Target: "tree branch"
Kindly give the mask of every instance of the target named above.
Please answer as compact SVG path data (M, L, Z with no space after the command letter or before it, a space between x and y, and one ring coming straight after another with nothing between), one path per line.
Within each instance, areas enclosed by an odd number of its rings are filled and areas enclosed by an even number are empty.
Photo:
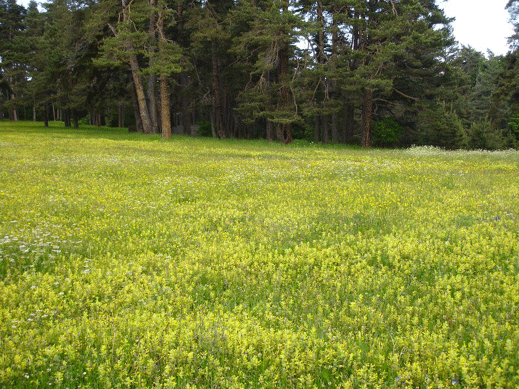
M415 101L419 101L419 99L418 98L407 95L404 93L400 91L395 88L393 88L394 91L398 94L399 94L404 97Z

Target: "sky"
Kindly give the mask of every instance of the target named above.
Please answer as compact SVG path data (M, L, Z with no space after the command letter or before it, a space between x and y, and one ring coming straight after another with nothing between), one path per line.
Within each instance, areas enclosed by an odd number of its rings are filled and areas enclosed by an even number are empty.
M436 3L444 9L446 16L451 17L455 17L456 21L452 23L455 38L462 44L471 46L482 53L486 54L488 48L496 55L506 54L508 50L507 38L513 34L513 26L508 22L509 16L505 8L507 0L441 0Z
M486 54L488 49L497 55L507 54L508 50L507 38L512 35L513 29L511 25L508 21L509 16L505 8L507 0L437 0L437 4L444 9L446 15L450 17L455 17L456 21L453 24L455 38L462 44L471 46L482 53ZM20 3L26 6L30 0L16 0Z

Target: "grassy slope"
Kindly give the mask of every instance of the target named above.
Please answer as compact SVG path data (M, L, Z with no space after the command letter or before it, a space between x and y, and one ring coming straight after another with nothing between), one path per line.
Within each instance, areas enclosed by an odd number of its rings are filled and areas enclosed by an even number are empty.
M0 127L0 387L189 387L403 387L519 387L519 153L445 152L424 148L402 151L362 150L301 144L289 147L257 141L220 141L177 137L170 141L114 130L43 130L31 123L13 124L3 122Z

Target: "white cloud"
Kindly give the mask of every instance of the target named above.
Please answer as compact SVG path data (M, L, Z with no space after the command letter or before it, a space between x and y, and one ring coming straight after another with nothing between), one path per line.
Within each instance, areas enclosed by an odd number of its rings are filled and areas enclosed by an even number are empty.
M469 45L484 53L489 49L497 55L506 54L508 50L507 38L512 34L513 28L508 21L509 17L508 12L504 9L508 0L448 0L447 2L439 3L448 17L455 17L456 21L452 24L454 29L454 35L459 42L467 46Z

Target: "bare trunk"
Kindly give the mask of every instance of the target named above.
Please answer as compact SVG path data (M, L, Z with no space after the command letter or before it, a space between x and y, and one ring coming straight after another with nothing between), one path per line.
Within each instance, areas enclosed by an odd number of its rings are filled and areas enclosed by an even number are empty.
M324 39L325 29L323 12L323 8L322 1L318 1L317 8L319 26L318 41L318 62L323 66L326 62L325 52L324 49L325 43ZM319 121L322 127L322 143L325 144L329 143L328 114L320 114ZM326 108L326 104L329 99L328 80L323 77L319 80L324 98L323 104L323 108Z
M150 121L152 128L152 133L158 133L159 129L158 122L158 108L156 92L157 75L154 73L150 73L148 77L147 94L149 111L150 117ZM149 2L152 9L150 12L149 25L149 33L152 44L152 46L154 45L157 37L157 33L156 28L158 27L156 24L157 19L156 16L156 10L157 0L150 0ZM154 57L152 54L149 59L149 66L152 67L154 63Z
M152 132L155 133L159 132L158 119L157 109L156 86L157 76L153 73L148 76L147 95L148 100L149 104L150 121L152 128ZM151 57L150 62L150 66L152 65L154 60Z
M327 144L330 142L329 135L329 125L328 121L329 115L323 115L322 118L322 142L323 144Z
M162 137L167 139L171 138L171 134L172 132L171 128L170 107L170 102L169 81L167 77L161 74L160 79L161 105L161 111L162 133Z
M71 112L69 108L66 108L64 114L64 123L66 128L70 128L71 126Z
M289 77L288 66L289 59L288 44L285 42L282 43L282 48L279 53L280 61L280 68L281 96L281 110L289 110L290 104L290 90L288 85L289 81ZM278 124L278 139L286 144L292 143L293 139L292 138L291 123L285 123L281 124Z
M139 106L136 93L135 88L132 88L132 93L131 93L133 108L135 120L135 131L139 132L143 132L141 116L140 115Z
M274 131L273 124L270 120L267 120L267 132L266 137L267 135L267 140L272 141L276 140L275 139L275 135Z
M218 135L216 131L215 120L215 112L214 107L211 112L210 119L211 123L211 127L212 137L214 138L218 137Z
M73 123L74 129L79 129L79 119L78 114L74 109L73 114Z
M9 116L11 121L18 121L18 115L16 107L13 105L9 110ZM13 102L15 100L15 96L13 92L10 97L10 98Z
M118 107L118 126L119 128L123 128L125 125L125 111L124 106L123 104L119 104Z
M213 39L212 44L212 76L213 98L213 104L215 115L215 123L218 136L222 139L226 137L226 133L224 125L223 110L221 91L220 81L219 74L219 65L216 51L217 47L216 41L217 40Z
M373 106L373 92L370 88L366 88L364 95L364 102L362 122L363 133L362 136L362 144L361 142L362 147L368 148L372 147L372 128Z
M333 5L332 36L332 49L331 68L333 73L336 70L339 52L339 47L340 41L338 33L339 28L338 27L337 18L338 10L337 5ZM339 143L344 142L339 130L339 118L337 112L332 112L331 123L332 143ZM333 99L337 99L338 90L337 79L332 76L330 83L330 93Z
M320 116L318 115L316 115L314 119L314 142L316 142L316 143L320 141Z
M188 75L184 72L181 72L178 78L178 82L180 87L175 88L176 92L175 96L179 106L180 106L179 112L177 114L177 119L176 124L181 128L181 133L186 134L190 134L191 123L190 118L188 114L190 105L189 97L187 92L189 83Z
M148 107L145 95L144 90L142 79L140 75L140 70L136 55L130 55L130 65L136 93L140 116L144 133L151 134L153 130L148 111ZM131 42L126 42L129 47L129 51L134 51Z
M49 117L48 106L48 102L45 102L44 109L44 127L49 127Z
M145 95L143 82L140 73L140 68L133 44L130 39L125 39L124 42L125 48L129 56L129 62L136 94L136 97L140 119L142 122L143 131L147 134L151 134L153 130L152 124L150 119L149 110ZM130 22L131 20L129 13L129 5L123 0L121 0L123 8L123 22ZM109 26L115 36L118 36L117 30L110 25Z
M161 74L160 77L161 108L161 114L162 136L163 138L167 139L171 138L172 132L171 128L170 105L170 100L169 79L165 74ZM166 38L164 32L163 17L159 17L159 21L157 25L159 32L159 38L161 42L165 42ZM159 55L164 55L163 53L159 53Z
M276 126L276 135L277 139L283 143L284 143L284 129L282 124L278 123Z
M332 143L340 143L340 138L338 124L338 114L334 111L331 115L331 131Z

